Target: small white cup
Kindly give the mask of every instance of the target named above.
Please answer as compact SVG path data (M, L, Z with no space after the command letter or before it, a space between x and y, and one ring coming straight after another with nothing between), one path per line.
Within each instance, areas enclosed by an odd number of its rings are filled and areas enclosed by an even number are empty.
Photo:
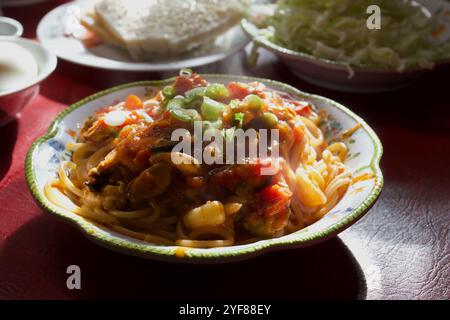
M22 24L19 22L11 18L1 16L0 19L0 40L10 38L17 38L22 36L24 30Z

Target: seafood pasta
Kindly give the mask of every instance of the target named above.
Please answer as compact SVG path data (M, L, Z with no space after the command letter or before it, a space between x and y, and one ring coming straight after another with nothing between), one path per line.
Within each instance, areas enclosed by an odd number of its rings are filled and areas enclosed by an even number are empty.
M341 142L327 144L319 127L321 116L312 104L270 89L258 82L248 83L231 82L227 84L209 83L194 73L183 71L172 84L144 99L131 94L124 101L103 107L86 120L76 135L76 142L66 146L72 153L71 160L61 163L57 179L48 182L45 188L46 197L57 206L125 235L155 244L206 248L235 245L289 234L317 221L333 208L347 190L351 182L351 174L343 162L347 154L347 146ZM209 163L179 148L180 139L174 141L173 133L181 129L187 134L183 142L185 146L200 145L200 154L226 158L237 153L236 149L244 149L242 161ZM249 148L261 139L261 130L278 133L277 155L265 158L249 154ZM235 145L234 151L199 140L203 138L193 135L196 125L204 132L212 132ZM237 133L254 129L257 134L237 144ZM273 169L269 174L263 174L269 164Z

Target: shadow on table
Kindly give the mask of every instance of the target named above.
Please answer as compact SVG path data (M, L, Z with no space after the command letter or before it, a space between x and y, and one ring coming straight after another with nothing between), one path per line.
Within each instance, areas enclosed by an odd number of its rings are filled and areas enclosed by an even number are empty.
M376 132L382 135L382 127L389 126L401 126L410 130L440 135L449 131L450 125L448 114L449 107L447 86L450 80L450 65L441 66L403 88L392 91L368 94L345 93L326 89L315 86L295 77L287 67L280 65L270 74L271 78L285 82L306 92L324 96L340 102L366 120Z
M75 229L49 216L44 215L31 220L6 240L0 256L0 274L3 278L3 284L22 292L19 298L52 298L56 299L65 298L94 299L104 298L141 299L310 299L319 298L364 299L366 295L365 278L360 266L350 251L338 237L309 248L276 252L239 264L210 265L200 266L168 264L121 255L99 247L87 240ZM82 273L82 290L66 290L66 268L73 264L79 265Z
M2 141L0 143L0 155L1 159L0 164L0 183L8 171L10 167L12 159L13 152L16 141L18 130L18 121L14 120L13 122L3 127L0 127L0 136Z

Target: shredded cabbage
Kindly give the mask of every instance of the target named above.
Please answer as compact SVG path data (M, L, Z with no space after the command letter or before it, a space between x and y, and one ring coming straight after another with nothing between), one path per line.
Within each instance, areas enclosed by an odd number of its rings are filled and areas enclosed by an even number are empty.
M438 26L438 22L436 18L427 17L419 6L410 0L311 0L279 0L276 5L275 13L266 22L269 26L267 35L272 42L292 50L307 53L320 58L341 62L353 66L368 66L402 70L408 67L417 66L428 68L433 68L434 61L450 58L450 43L439 44L433 35ZM370 15L366 13L367 7L373 4L378 5L381 9L381 30L370 30L367 26L367 20Z

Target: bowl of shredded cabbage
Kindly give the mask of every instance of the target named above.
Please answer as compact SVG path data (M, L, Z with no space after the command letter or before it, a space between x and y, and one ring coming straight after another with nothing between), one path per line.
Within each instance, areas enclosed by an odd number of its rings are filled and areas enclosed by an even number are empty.
M307 81L320 86L342 91L361 92L373 92L390 90L402 87L434 68L450 62L450 3L442 0L423 0L419 1L405 0L279 0L254 5L247 19L242 22L243 29L254 38L254 46L250 59L250 64L256 64L258 49L262 47L276 54L294 74Z

